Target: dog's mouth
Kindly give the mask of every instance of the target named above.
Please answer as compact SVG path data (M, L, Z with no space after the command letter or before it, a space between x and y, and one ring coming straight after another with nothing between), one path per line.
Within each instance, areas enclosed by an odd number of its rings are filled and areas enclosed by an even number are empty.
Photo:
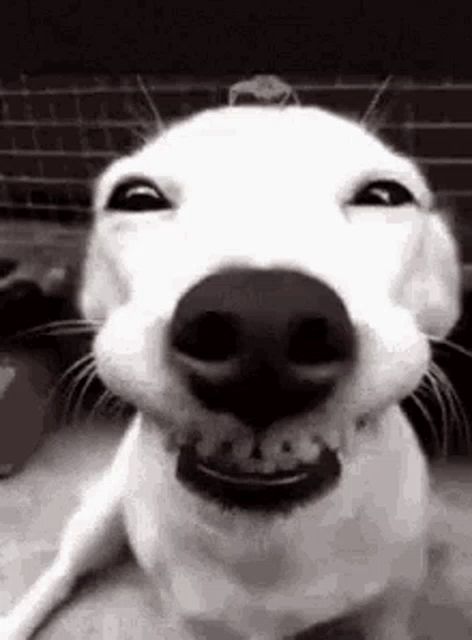
M277 469L269 471L265 470L249 471L231 465L225 460L216 457L203 459L198 454L194 446L184 446L179 453L177 463L177 478L188 488L226 508L237 508L250 511L273 512L287 512L296 506L319 497L335 485L341 474L341 463L337 452L323 444L315 461L308 463L301 463L288 470ZM255 464L256 467L263 464Z

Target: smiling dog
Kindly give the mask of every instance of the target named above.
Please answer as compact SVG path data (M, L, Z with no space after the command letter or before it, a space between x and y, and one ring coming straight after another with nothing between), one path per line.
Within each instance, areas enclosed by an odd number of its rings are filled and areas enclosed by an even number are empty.
M99 325L94 348L99 375L114 393L139 408L113 463L67 526L56 561L1 623L4 639L26 640L56 605L66 598L79 575L108 563L126 540L153 583L168 633L163 639L274 640L293 637L322 623L356 612L367 639L407 640L412 596L424 580L430 511L428 471L414 433L398 403L415 389L428 369L431 357L428 338L445 336L457 319L459 303L459 267L454 240L420 172L410 160L394 152L357 123L312 107L228 107L204 112L171 127L132 155L119 159L99 178L95 199L96 216L85 263L81 300L84 316Z

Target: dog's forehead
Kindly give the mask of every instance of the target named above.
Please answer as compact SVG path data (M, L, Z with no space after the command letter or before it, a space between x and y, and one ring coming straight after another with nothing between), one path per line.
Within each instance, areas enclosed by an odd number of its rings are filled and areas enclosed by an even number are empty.
M116 183L128 175L143 175L159 181L167 180L192 191L193 197L199 190L207 198L221 190L235 190L250 184L258 184L253 192L267 193L267 185L276 184L280 191L290 193L290 189L306 190L316 181L319 197L324 189L336 194L351 183L378 177L405 177L406 185L426 193L427 187L421 175L410 160L394 151L357 122L316 107L249 107L245 106L207 110L171 126L166 131L151 139L138 151L115 162L102 178L96 201L98 208L102 207L104 197Z
M229 163L240 161L242 165L263 160L267 162L292 163L298 160L325 163L331 159L348 161L355 158L357 165L363 155L368 162L396 156L380 140L353 121L317 108L296 107L274 108L258 108L238 107L207 111L173 126L163 135L148 144L142 151L142 160L149 161L152 157L172 165L177 162L180 167L187 163L198 164L219 165L223 159Z
M374 142L376 137L369 135L360 124L346 117L315 107L244 107L226 107L204 111L173 125L162 138L162 144L167 142L172 145L185 144L189 138L216 145L222 140L225 144L269 139L275 142L280 139L285 144L292 140L298 145L302 142L308 143L325 139L335 141L345 140L346 135L364 143Z

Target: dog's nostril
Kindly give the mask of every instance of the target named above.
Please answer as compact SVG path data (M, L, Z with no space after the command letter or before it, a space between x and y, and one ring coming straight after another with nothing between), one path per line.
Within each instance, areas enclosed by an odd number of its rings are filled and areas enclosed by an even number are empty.
M329 329L327 320L324 318L306 318L293 323L289 330L289 337L287 353L288 360L293 364L308 365L332 359L332 349L329 343Z
M321 317L299 319L290 326L287 353L287 359L294 365L308 366L329 363L346 359L350 354L350 346L347 339L348 333L340 326L335 328L327 318Z
M172 346L183 354L204 362L220 362L229 360L237 355L239 346L239 332L236 318L232 314L213 311L204 311L185 323L175 332L172 338Z

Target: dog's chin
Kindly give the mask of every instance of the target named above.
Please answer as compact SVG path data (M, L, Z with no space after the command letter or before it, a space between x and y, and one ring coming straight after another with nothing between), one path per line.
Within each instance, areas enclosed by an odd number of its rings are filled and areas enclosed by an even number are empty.
M226 509L275 514L286 514L296 507L318 499L335 486L340 478L342 470L340 458L335 450L323 445L316 461L308 464L302 463L289 470L276 470L269 473L254 471L249 472L229 466L217 458L200 458L194 446L185 446L180 449L177 459L176 477L187 489Z

